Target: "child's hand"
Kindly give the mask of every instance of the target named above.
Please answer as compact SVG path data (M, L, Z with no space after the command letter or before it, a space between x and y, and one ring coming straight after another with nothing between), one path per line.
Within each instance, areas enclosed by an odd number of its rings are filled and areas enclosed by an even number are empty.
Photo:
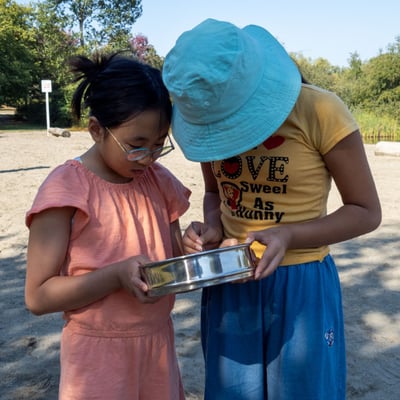
M218 248L222 240L222 233L220 230L208 226L202 222L194 221L187 228L184 233L183 238L184 250L185 254L191 254L196 252Z
M269 229L253 232L249 232L246 241L248 243L255 241L257 241L267 246L261 258L258 262L255 270L254 279L261 279L270 275L278 268L284 257L289 244L288 230L277 228L271 228Z
M222 241L219 246L221 248L232 246L238 245L239 243L239 241L237 239L233 238L227 238Z
M149 289L145 282L142 280L139 267L142 265L152 262L149 258L143 255L130 257L119 264L118 275L121 285L125 290L135 296L142 303L153 303L157 302L160 298L153 297L153 298L146 296Z

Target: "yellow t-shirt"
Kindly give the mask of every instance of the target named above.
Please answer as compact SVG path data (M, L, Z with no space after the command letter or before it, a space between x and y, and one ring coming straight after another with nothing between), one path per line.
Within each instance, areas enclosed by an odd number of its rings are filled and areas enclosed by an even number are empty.
M308 221L323 217L327 212L327 199L331 184L331 177L322 157L345 137L358 129L356 122L343 102L334 94L311 85L304 84L295 106L286 121L273 135L258 146L240 155L212 163L213 171L218 183L221 201L222 218L226 237L234 237L244 242L248 231L256 231L282 224ZM329 251L328 245L316 248L288 250L281 265L291 265L323 259ZM257 256L261 256L265 246L254 242L253 248Z

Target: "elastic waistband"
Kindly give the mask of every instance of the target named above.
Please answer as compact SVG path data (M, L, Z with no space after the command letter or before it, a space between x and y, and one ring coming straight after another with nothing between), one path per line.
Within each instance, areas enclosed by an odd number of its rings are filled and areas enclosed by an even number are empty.
M75 334L86 336L96 337L111 338L120 338L137 337L150 335L154 334L158 332L169 325L172 321L170 317L166 320L162 321L157 325L136 327L130 330L109 330L94 328L90 328L82 325L73 320L70 320L65 323L64 328Z

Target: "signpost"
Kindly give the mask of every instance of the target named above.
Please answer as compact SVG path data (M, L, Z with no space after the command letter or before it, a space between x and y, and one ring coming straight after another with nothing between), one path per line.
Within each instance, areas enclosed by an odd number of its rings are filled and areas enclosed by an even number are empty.
M51 80L41 80L41 91L45 93L46 99L46 117L47 135L49 136L50 123L49 108L49 98L48 93L52 91L52 84Z

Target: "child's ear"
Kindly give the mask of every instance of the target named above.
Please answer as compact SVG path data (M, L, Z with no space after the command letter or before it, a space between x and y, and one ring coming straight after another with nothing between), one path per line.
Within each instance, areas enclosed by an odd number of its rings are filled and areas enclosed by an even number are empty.
M105 130L99 122L96 117L92 116L90 118L89 116L88 127L89 133L90 133L93 139L96 143L101 142L104 137L104 132Z

